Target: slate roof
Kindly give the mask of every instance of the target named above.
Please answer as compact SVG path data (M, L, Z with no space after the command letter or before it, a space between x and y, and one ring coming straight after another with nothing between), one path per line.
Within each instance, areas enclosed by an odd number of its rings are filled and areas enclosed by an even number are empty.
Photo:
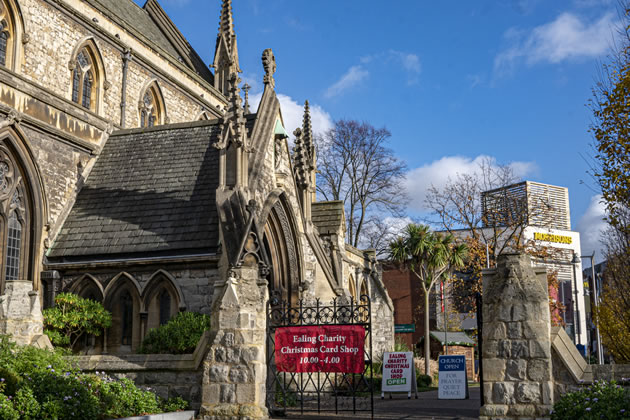
M337 233L344 222L344 209L342 201L326 201L324 202L318 202L312 203L311 212L311 218L316 227L317 227L320 234L324 234Z
M111 135L90 174L51 249L47 255L50 261L76 261L127 257L131 255L175 255L217 252L219 239L215 192L219 182L218 151L211 145L219 138L218 120L212 120L155 127L147 129L120 130Z
M85 0L90 5L110 17L116 22L139 38L145 38L162 49L177 60L181 61L208 82L213 83L213 76L208 67L194 50L155 0L148 0L141 9L133 0Z

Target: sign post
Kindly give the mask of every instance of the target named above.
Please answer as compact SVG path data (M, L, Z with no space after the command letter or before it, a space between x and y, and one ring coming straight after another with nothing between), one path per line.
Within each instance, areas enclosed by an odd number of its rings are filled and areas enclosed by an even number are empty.
M413 352L385 352L383 358L382 392L381 397L384 400L385 392L389 392L392 398L391 392L407 392L409 400L411 397L411 392L415 390L415 398L418 398L415 368L413 357Z
M451 356L439 356L439 372L438 399L469 399L467 375L466 370L466 360L464 355L453 355Z

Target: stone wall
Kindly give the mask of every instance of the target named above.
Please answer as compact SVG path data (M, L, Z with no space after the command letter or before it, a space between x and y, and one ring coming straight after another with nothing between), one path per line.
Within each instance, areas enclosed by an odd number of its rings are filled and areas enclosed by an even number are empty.
M480 410L480 419L501 418L534 418L547 417L552 409L553 401L553 388L551 358L550 327L546 271L532 268L530 256L525 255L500 255L498 260L496 269L484 271L483 282L483 382L484 404Z
M560 327L551 327L546 276L545 268L534 268L528 255L499 255L496 269L483 271L483 338L481 352L483 359L483 386L484 404L480 410L480 419L514 419L549 418L553 404L565 393L575 391L598 380L619 380L630 377L630 365L588 365L564 329Z
M193 410L199 410L201 403L201 386L203 374L201 365L208 343L209 333L205 332L193 354L177 355L130 355L118 356L106 355L84 356L70 356L69 359L85 372L104 372L110 376L120 379L124 377L129 379L142 388L149 389L162 398L180 397L190 402Z

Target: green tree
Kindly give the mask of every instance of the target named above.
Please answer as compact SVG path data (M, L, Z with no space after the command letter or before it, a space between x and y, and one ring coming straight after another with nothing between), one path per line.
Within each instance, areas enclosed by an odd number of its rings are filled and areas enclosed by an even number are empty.
M464 266L468 251L467 245L456 243L454 236L450 234L442 234L431 231L427 225L409 224L405 229L403 235L399 237L390 244L391 258L403 268L410 271L419 279L424 296L424 324L425 336L427 338L430 330L429 321L430 317L429 302L430 293L438 280L447 280L451 277L453 270ZM425 374L430 375L430 365L428 361L430 357L430 340L424 339Z
M54 345L72 349L77 342L79 338L85 334L89 334L99 336L104 328L111 326L111 315L100 303L90 299L83 298L71 293L61 293L55 297L55 307L43 310L44 320L44 331L48 336Z

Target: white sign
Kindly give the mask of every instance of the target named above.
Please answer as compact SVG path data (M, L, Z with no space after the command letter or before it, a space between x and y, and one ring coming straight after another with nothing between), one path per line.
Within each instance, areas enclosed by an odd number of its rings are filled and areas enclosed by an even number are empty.
M384 398L385 392L390 392L390 399L392 392L407 392L410 399L411 392L415 391L417 396L417 387L415 369L412 352L385 352L383 358L382 394L380 398Z
M438 399L464 399L468 398L468 389L466 369L466 363L465 356L461 355L456 355L450 356L439 356L439 374Z

